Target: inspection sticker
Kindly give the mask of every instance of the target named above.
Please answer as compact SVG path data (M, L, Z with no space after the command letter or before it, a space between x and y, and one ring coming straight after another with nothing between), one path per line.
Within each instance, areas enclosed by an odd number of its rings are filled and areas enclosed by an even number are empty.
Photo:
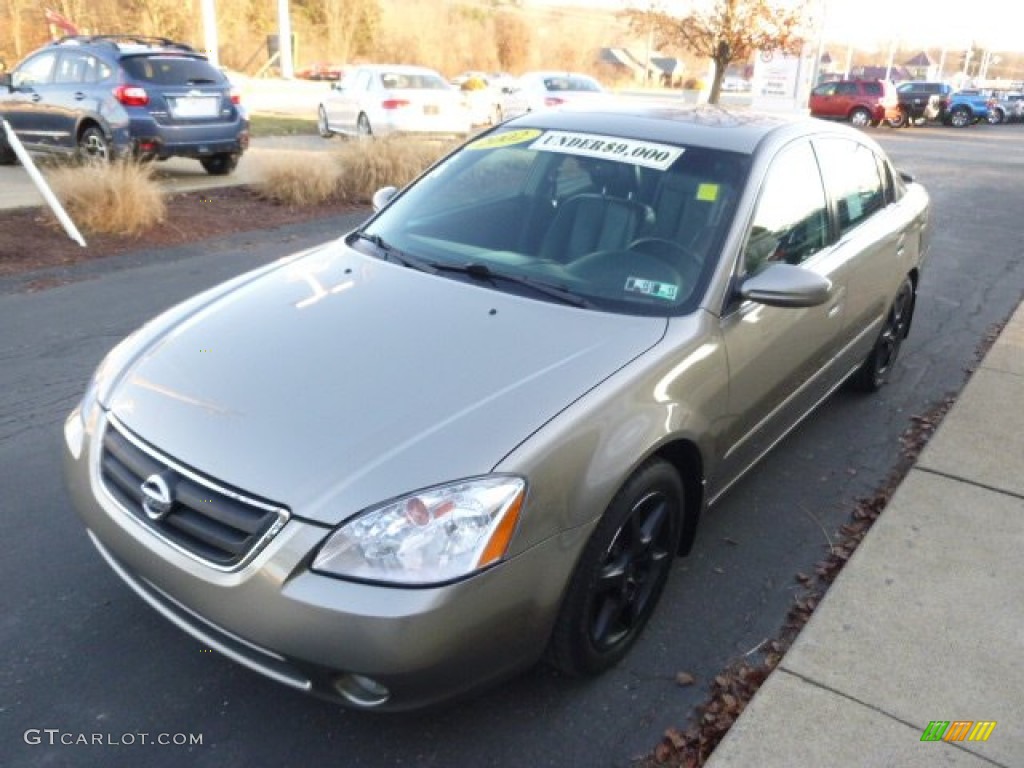
M629 276L626 280L625 291L635 293L639 293L656 298L672 301L675 300L678 294L678 286L668 283Z
M473 142L465 148L470 150L491 149L523 143L534 139L540 135L542 131L538 129L520 129L490 135Z
M557 131L548 131L530 145L530 149L565 153L591 157L608 159L662 170L666 170L683 152L684 148L652 142L599 135Z

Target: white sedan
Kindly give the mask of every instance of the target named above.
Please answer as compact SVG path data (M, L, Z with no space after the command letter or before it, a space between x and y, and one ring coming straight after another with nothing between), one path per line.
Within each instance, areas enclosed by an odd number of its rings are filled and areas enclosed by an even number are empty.
M429 136L460 137L467 135L471 129L471 116L461 93L434 70L421 67L393 65L367 65L352 69L342 81L333 85L331 91L318 106L318 124L320 136L328 138L336 134L361 137L384 136L398 133Z
M500 106L502 119L512 118L530 112L570 103L574 104L598 101L607 97L607 93L597 80L587 75L570 72L543 71L526 73L510 86L503 88L503 98Z

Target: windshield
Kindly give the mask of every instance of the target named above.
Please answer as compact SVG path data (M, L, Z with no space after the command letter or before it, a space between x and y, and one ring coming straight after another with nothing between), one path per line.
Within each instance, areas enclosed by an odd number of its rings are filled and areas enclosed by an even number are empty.
M351 244L371 254L385 249L407 256L405 263L431 268L441 278L476 281L491 288L554 301L536 287L545 286L579 298L578 306L635 314L670 315L691 311L697 306L715 264L748 168L748 156L703 148L604 135L534 129L494 132L463 147L423 177L375 217Z

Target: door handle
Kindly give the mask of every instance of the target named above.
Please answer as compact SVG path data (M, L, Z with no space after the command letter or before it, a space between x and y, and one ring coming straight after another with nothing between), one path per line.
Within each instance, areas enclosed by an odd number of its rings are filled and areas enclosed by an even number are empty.
M33 94L31 98L32 102L37 102L41 101L41 96L38 94Z
M74 99L79 101L84 99L86 97L84 93L80 92L76 92L74 95Z

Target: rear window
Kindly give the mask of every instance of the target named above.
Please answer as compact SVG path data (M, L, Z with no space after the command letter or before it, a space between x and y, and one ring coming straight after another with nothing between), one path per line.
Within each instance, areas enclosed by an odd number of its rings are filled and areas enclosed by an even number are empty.
M882 85L877 82L869 82L864 84L864 90L866 94L874 96L880 96L884 93Z
M575 77L551 77L544 80L545 88L549 91L588 91L595 92L601 90L596 82L588 79Z
M144 56L124 58L121 63L128 75L133 79L159 85L185 85L218 84L226 82L224 76L205 59L182 56Z
M384 88L402 90L406 89L415 90L448 90L449 86L441 77L434 74L385 72L381 74L381 82Z

